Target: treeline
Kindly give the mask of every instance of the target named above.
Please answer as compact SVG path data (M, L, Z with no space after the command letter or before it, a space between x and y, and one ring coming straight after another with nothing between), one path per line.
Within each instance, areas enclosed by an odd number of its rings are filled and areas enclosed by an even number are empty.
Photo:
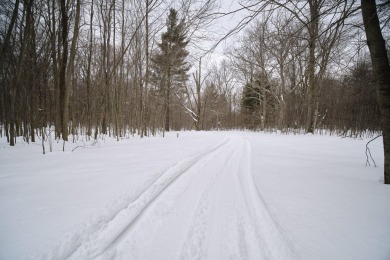
M14 145L16 136L22 136L34 142L36 134L45 131L47 127L54 126L56 137L67 140L68 135L81 131L96 138L99 133L113 135L119 138L128 132L144 135L154 133L164 125L165 121L164 99L158 89L164 86L158 86L152 82L151 62L161 32L166 25L170 5L175 4L159 0L132 1L122 0L64 0L58 1L16 0L2 2L0 18L1 38L1 72L0 79L1 89L0 120L2 131L10 144ZM195 38L194 28L208 22L207 18L201 17L214 9L213 2L180 1L181 16L186 18L185 33L190 34ZM179 129L186 126L186 115L177 102L172 103L170 128Z
M159 0L128 1L124 0L63 0L57 1L15 0L2 2L0 9L0 113L1 135L5 135L10 145L14 145L17 136L22 136L28 141L34 142L37 134L44 138L54 126L56 138L67 140L69 135L82 133L95 139L100 134L108 134L118 138L129 133L143 136L154 135L161 131L188 129L206 130L213 129L278 129L284 131L301 128L310 133L319 128L346 133L379 130L379 116L372 70L362 48L358 56L351 39L359 39L359 35L344 20L352 18L357 9L355 1L308 1L318 3L295 9L277 8L273 11L262 10L242 32L240 40L226 51L227 59L206 70L204 62L207 51L194 51L203 39L201 34L221 16L216 1L199 1L191 0L170 2ZM242 24L235 29L242 30Z
M283 8L275 10L272 16L264 16L253 25L248 28L238 46L233 48L229 51L230 59L243 84L242 105L243 124L252 129L278 129L282 131L289 131L293 129L302 129L306 132L312 132L316 129L326 129L341 134L355 135L364 131L380 131L380 115L377 101L375 80L367 51L362 46L361 33L344 24L346 20L351 18L356 9L354 1L333 2L329 1L307 1L311 3L319 3L323 5L313 5L307 6L306 12L293 6L287 11ZM327 8L331 10L332 16L322 11ZM313 29L312 22L316 23ZM317 14L314 20L313 14Z
M372 68L368 65L367 61L361 61L356 64L347 75L344 75L340 78L332 78L330 75L322 80L318 108L318 112L316 124L316 129L325 130L341 135L348 136L356 136L368 132L380 132L380 113L376 98L375 80L373 75ZM265 95L263 95L260 81L255 81L253 85L248 83L244 88L242 96L242 108L243 124L250 129L278 129L282 131L288 131L295 129L304 130L304 125L306 120L305 106L306 108L305 89L304 85L301 90L297 89L292 92L282 96L280 93L279 99L274 93L279 85L275 84L266 85ZM300 95L298 91L302 91Z

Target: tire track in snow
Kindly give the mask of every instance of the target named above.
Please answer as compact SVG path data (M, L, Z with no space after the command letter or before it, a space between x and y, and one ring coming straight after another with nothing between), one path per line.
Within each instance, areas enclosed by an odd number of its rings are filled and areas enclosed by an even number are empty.
M280 225L271 212L266 202L257 187L254 181L251 165L251 161L252 155L249 142L245 141L241 158L241 164L240 168L242 173L239 177L239 183L241 187L241 191L244 196L249 215L251 219L252 226L255 230L256 237L261 245L261 250L266 250L264 255L265 259L298 259L291 243L286 237Z
M221 149L229 143L230 138L225 138L224 140L216 145L189 158L179 161L177 164L170 168L148 187L144 192L125 208L120 211L110 220L105 223L96 231L90 234L77 245L77 247L69 248L67 253L65 253L65 258L74 259L93 259L101 255L128 229L151 203L169 186L181 175L187 171L204 157Z
M233 137L228 153L216 163L226 162L220 165L219 172L212 176L212 180L206 187L195 211L178 259L297 259L296 255L290 243L285 237L277 221L273 217L264 200L258 191L253 179L251 165L252 156L249 143L241 137Z
M197 204L203 196L207 191L207 187L216 175L203 170L206 164L214 164L216 158L227 152L232 144L231 137L229 140L226 144L212 152L202 157L189 169L159 195L147 208L138 219L134 221L132 227L122 236L113 243L108 251L112 251L116 252L115 259L174 259L174 256L167 257L167 248L171 248L168 252L179 252L174 249L175 245L180 245L184 237L180 237L181 231L186 229L186 224L183 224L189 219ZM166 236L173 232L181 238L175 242ZM165 254L155 254L150 251L156 251L156 247L164 248ZM102 255L102 259L110 259L111 252L106 252ZM163 243L170 240L169 244Z
M197 206L194 214L192 218L192 224L187 231L186 240L182 246L179 259L213 259L209 257L208 247L210 244L207 236L209 232L208 231L213 228L213 223L210 219L213 215L213 211L215 208L217 194L221 188L221 184L223 176L229 169L230 163L234 160L235 150L234 140L233 138L226 157L224 158L227 163L217 171L210 177L211 179L202 192L202 196Z
M95 229L79 238L76 243L63 245L62 251L66 257L53 257L51 258L88 259L175 259L244 259L297 259L292 246L286 238L281 227L271 213L265 201L254 182L251 165L252 157L249 143L240 136L232 135L215 145L191 157L180 161L158 177L131 202L123 203L121 208L105 221L99 223ZM174 245L168 240L156 249L156 242L163 240L170 230L175 230ZM174 254L163 255L167 248L173 249ZM177 217L180 217L181 222L178 229ZM199 195L192 196L193 192Z
M213 179L203 191L203 195L192 218L192 223L188 229L185 241L182 246L180 255L177 259L258 259L261 254L258 243L249 243L251 239L256 240L248 212L247 206L242 193L237 176L241 171L241 162L243 155L243 139L238 136L233 136L229 151L225 154L221 154L217 161L215 166L217 173L212 177ZM214 168L205 168L204 170L210 171Z

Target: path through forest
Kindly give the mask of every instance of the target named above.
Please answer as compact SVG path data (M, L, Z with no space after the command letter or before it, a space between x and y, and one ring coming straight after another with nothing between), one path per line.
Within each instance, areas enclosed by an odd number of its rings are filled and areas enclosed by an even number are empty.
M130 203L83 240L74 252L69 252L70 259L109 259L113 258L120 259L257 259L261 256L265 259L294 259L294 252L267 208L267 204L254 184L251 168L251 162L252 158L250 144L241 137L234 135L226 138L221 142L189 158L180 161L164 173L140 194L140 196Z
M193 132L168 133L164 138L128 138L119 142L106 138L96 143L83 140L68 145L66 152L62 152L62 143L54 144L54 151L46 155L41 154L39 145L21 143L17 147L0 146L0 259L363 259L388 259L390 252L388 245L390 240L389 226L390 210L388 206L390 190L382 184L383 150L380 141L371 143L371 151L378 167L366 167L364 150L367 140L341 138L334 136L291 135L242 132ZM72 145L84 147L73 150Z

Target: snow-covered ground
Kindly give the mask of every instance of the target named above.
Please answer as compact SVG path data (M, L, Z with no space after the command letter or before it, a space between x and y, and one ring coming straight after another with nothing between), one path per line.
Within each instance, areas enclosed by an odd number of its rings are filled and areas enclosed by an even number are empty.
M15 147L10 147L0 138L0 259L269 259L390 259L390 186L382 184L383 159L382 140L378 138L369 145L378 167L366 167L365 140L329 136L287 135L245 132L171 132L165 137L138 138L134 137L117 142L108 138L95 144L85 141L85 146L72 151L77 145L84 145L81 140L76 144L67 144L65 153L61 151L62 143L54 144L54 152L42 156L40 144L27 144L19 141Z

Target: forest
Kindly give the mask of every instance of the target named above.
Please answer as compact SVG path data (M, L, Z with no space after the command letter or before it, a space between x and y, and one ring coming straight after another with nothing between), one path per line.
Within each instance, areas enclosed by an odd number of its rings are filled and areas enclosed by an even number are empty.
M299 2L291 1L243 1L233 6L224 1L212 0L139 0L2 0L0 6L0 135L5 137L12 147L18 135L28 142L35 142L37 136L43 139L52 137L66 141L72 136L83 134L96 139L99 134L107 134L118 139L129 134L144 137L171 130L216 130L241 129L311 133L324 130L330 133L353 137L380 131L380 107L377 101L375 77L367 45L359 1L345 1L311 0ZM387 50L389 46L389 1L379 1L376 6ZM214 60L213 51L221 47L222 42L226 42L222 57ZM220 27L231 19L230 27Z

